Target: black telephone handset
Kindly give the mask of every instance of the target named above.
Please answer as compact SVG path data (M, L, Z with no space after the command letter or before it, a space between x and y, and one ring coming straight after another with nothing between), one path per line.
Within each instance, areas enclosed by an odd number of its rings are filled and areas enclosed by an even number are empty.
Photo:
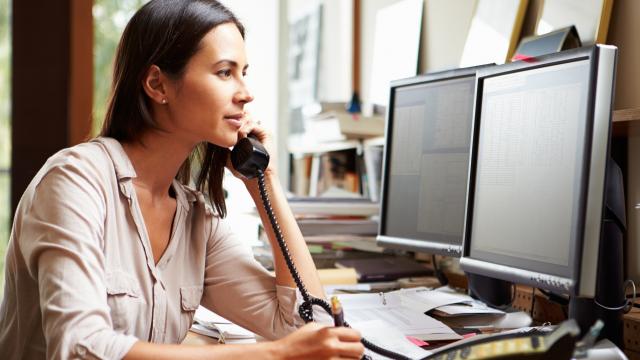
M568 359L573 349L576 324L570 323L557 329L553 334L544 337L540 336L514 335L494 337L483 340L478 339L471 342L454 346L448 349L444 348L433 355L426 358L430 360L480 358L486 359L499 358L503 359L515 355L523 356L529 359L545 359L546 354L555 354L554 359ZM250 135L238 141L232 150L230 156L233 168L248 179L257 178L261 197L280 249L290 272L304 300L298 310L301 317L305 322L313 321L312 305L320 306L332 316L331 306L327 301L311 296L302 282L295 265L292 260L276 218L270 204L264 178L264 172L269 162L269 154L261 143ZM382 348L362 338L362 342L365 347L372 351L392 359L411 360L408 357ZM345 321L344 326L350 326Z
M230 155L232 164L236 171L240 172L244 176L249 179L256 177L262 170L262 172L267 168L270 158L268 153L260 141L253 137L249 136L239 140L232 150Z

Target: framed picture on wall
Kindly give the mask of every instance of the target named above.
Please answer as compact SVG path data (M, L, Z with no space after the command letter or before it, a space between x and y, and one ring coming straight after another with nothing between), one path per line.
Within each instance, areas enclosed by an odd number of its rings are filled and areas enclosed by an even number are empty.
M490 63L502 64L512 57L518 43L528 0L477 0L461 58L460 67L472 66Z
M369 98L371 104L387 106L388 102L390 81L413 76L417 74L420 39L420 33L423 9L423 0L402 0L378 10L376 14L373 53Z
M542 2L542 9L540 9L536 27L536 34L541 35L562 28L573 25L576 27L579 36L583 45L591 45L595 43L605 43L606 41L613 4L613 0L548 0Z
M318 102L318 74L320 54L322 5L312 1L297 9L298 11L289 14L289 35L288 70L289 104L291 125L290 129L292 133L304 132L303 117L303 108Z

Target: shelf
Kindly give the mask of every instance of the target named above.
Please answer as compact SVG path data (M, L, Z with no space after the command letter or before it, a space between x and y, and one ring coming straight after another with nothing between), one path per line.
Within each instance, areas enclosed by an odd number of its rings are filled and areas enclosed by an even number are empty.
M288 143L288 151L294 155L315 154L321 154L327 152L354 149L360 151L362 145L360 141L356 140L348 140L325 142L317 142L311 135L290 135Z
M613 136L617 137L640 136L640 108L629 108L631 109L615 110L613 113Z
M615 110L613 113L613 123L618 123L640 121L640 108L629 108L631 109Z

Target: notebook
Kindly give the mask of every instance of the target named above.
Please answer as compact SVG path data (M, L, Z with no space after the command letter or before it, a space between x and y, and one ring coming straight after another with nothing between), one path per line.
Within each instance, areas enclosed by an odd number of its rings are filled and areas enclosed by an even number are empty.
M347 259L336 260L335 266L339 268L354 268L358 276L358 282L389 281L396 280L400 278L420 276L428 276L433 275L433 270L418 262L412 259L403 257L388 257L383 258Z

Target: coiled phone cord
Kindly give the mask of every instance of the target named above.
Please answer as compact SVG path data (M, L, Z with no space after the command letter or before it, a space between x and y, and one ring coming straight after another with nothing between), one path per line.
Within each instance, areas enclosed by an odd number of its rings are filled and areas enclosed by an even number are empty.
M292 277L302 296L304 301L299 307L298 312L302 319L307 323L313 321L313 305L317 305L323 308L328 314L332 315L331 307L329 303L322 299L311 296L304 285L294 264L278 223L276 219L268 197L268 193L266 189L264 172L259 170L257 176L260 194L265 209L268 215L271 225L284 258ZM361 337L362 344L367 348L372 351L389 358L401 360L412 360L404 355L387 350L376 345ZM344 325L350 327L345 321Z

